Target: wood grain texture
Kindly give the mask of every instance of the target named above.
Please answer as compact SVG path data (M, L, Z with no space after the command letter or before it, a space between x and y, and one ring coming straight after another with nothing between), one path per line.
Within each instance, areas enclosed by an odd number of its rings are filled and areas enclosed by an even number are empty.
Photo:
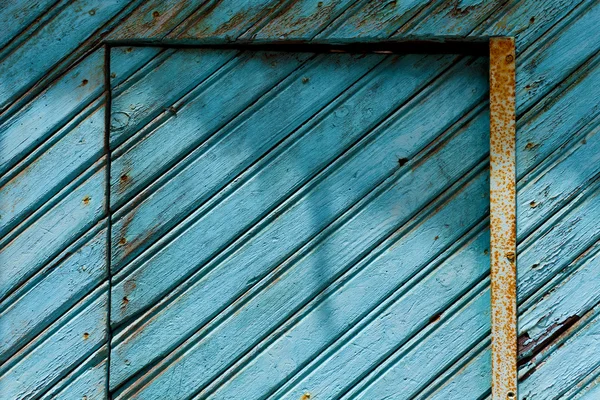
M485 274L486 200L468 201L486 181L485 154L473 166L476 170L442 187L411 203L416 215L393 221L393 232L380 239L372 231L389 225L364 210L386 193L395 193L391 181L400 175L433 177L442 149L486 126L485 100L474 93L441 90L440 84L469 66L456 58L384 57L371 63L359 59L336 66L323 60L344 59L342 54L289 60L289 70L266 66L262 93L252 81L226 84L243 70L236 53L211 62L200 52L125 45L111 48L110 80L115 108L132 115L112 142L110 163L128 160L138 173L130 188L113 198L112 260L107 261L106 150L103 145L104 93L104 40L179 43L288 40L349 42L407 38L515 36L519 61L517 68L517 219L520 332L520 385L527 398L596 399L600 366L596 340L598 300L595 288L598 241L598 66L598 0L422 1L205 0L157 1L6 1L0 9L0 74L3 78L0 90L0 324L0 389L11 398L107 398L107 267L111 261L115 274L111 315L114 329L113 352L136 355L135 368L145 365L135 377L124 364L110 369L120 383L114 396L181 398L173 389L189 377L189 395L196 398L253 398L244 392L275 398L326 398L329 392L348 398L487 398L490 389L489 312ZM236 96L197 111L209 112L206 141L185 134L197 130L185 108L212 89L231 96L236 86L249 88L235 110ZM370 353L356 346L394 318L385 319L388 308L408 322ZM160 267L179 244L182 255L171 262L184 268L163 282ZM390 138L401 130L425 133L409 138L410 146L399 148ZM219 275L240 260L248 247L257 251L229 275ZM180 147L171 155L165 152L171 142L166 132L179 133ZM219 297L215 304L199 288L210 281ZM207 365L207 377L190 376L189 365ZM342 247L338 263L317 256ZM208 253L190 254L184 245L207 245ZM430 100L443 93L454 114ZM364 239L355 250L345 248L353 236L344 229ZM433 125L420 108L448 123ZM214 354L225 354L214 366L202 358ZM122 174L115 168L110 181L114 191ZM125 236L130 240L130 250L114 243ZM142 285L125 284L139 271ZM269 254L287 240L292 247ZM168 336L181 323L182 337ZM304 93L304 110L293 107ZM268 119L267 110L287 117ZM316 268L326 262L336 266L330 270ZM161 350L147 351L143 342ZM262 143L258 134L273 138Z
M251 343L237 342L235 351L224 344L243 325L250 336L262 335L272 329L264 315L270 315L275 325L283 322L282 318L324 288L324 284L342 273L353 258L366 251L400 222L404 221L435 197L434 193L449 185L486 156L486 113L468 128L459 129L455 140L436 138L458 120L462 112L478 107L485 100L487 89L485 63L473 60L463 60L402 108L403 97L377 96L379 90L398 92L399 87L406 91L405 99L412 97L426 82L420 83L410 76L414 73L420 79L427 79L422 70L414 69L413 62L423 67L428 60L433 77L441 73L451 58L443 57L432 63L437 57L403 57L389 63L384 56L368 56L361 61L366 63L364 73L379 59L383 63L362 79L369 78L353 96L348 95L346 101L331 107L329 113L295 145L323 146L325 135L333 141L327 148L334 149L352 137L341 139L335 132L348 136L349 127L361 135L372 131L375 136L362 139L362 144L339 160L335 169L303 194L294 196L292 204L282 206L277 219L271 219L263 228L251 230L244 242L227 257L218 256L191 282L183 284L185 291L178 289L172 292L165 306L159 306L115 338L111 370L112 386L119 387L130 374L162 357L157 354L147 354L139 350L153 343L170 352L180 353L190 346L205 348L208 353L188 352L191 364L198 364L197 358L208 360L216 357L225 362ZM123 277L119 273L113 297L124 300L113 311L115 318L132 313L149 303L155 303L178 281L185 268L198 268L197 257L206 257L218 249L210 250L218 238L226 243L231 234L224 234L223 229L230 226L219 223L225 214L237 219L246 213L253 219L252 203L260 198L256 188L246 194L243 186L213 207L210 212L152 257L142 267ZM242 304L255 296L263 300L254 307L251 303L236 311L240 317L227 324L223 321L211 329L215 334L197 344L195 336L187 337L207 322L209 317L233 301ZM328 154L322 151L310 156L297 157L264 165L254 181L264 188L288 182L277 169L273 171L278 179L271 184L261 183L273 167L290 169L290 163L306 169L301 163ZM278 101L291 102L293 109L303 110L295 101L317 100L309 84L313 77L308 68L294 79L301 91L308 91L308 95L298 94L289 98L276 96L268 103L261 104L265 110ZM160 375L135 396L163 396L178 364L172 364L168 356ZM290 260L276 266L298 250L296 241L309 239L336 219L343 210L341 222L336 222L323 239L313 239L292 260L304 254L300 266ZM424 152L424 160L414 161L414 171L406 175L390 176L399 166L398 157L412 159L412 153ZM214 362L202 368L207 375L185 377L190 391L208 384L211 370L220 366ZM287 296L290 309L268 311L263 307L272 307L302 281L306 289L295 296ZM384 179L391 182L360 200L357 212L344 210L370 191L373 184ZM311 272L328 260L317 287L311 288ZM395 111L390 121L386 121L374 130L368 126L382 118L377 113L385 112ZM356 61L347 56L335 57L333 63L348 63L356 71ZM130 398L138 384L132 381L120 396ZM173 340L156 342L168 325ZM458 163L451 161L460 153L468 159L469 163ZM248 300L234 299L248 290L255 293ZM248 324L251 320L261 321L251 335ZM369 226L386 215L394 216L381 222L378 228ZM263 114L258 111L242 122L241 126ZM353 103L364 109L362 115L350 110ZM271 131L262 129L261 143L268 139ZM395 205L396 199L405 198L403 210ZM160 273L163 284L150 286L148 282L156 282ZM351 113L362 119L355 122L346 118ZM236 128L230 135L242 135L244 131ZM198 256L190 260L190 245ZM438 115L423 122L421 115ZM259 313L253 317L241 317L247 312ZM445 172L440 176L432 172L439 168ZM487 198L475 195L485 206ZM460 98L462 102L449 102L450 98ZM268 196L272 196L272 191L261 189ZM211 228L202 228L205 223L213 224ZM340 250L345 247L350 252L346 255ZM184 340L182 347L172 348ZM275 248L268 244L275 242L279 245ZM331 259L334 248L337 256ZM320 208L323 212L312 216ZM414 82L407 86L409 78ZM240 222L230 225L236 228ZM399 73L405 67L406 73Z

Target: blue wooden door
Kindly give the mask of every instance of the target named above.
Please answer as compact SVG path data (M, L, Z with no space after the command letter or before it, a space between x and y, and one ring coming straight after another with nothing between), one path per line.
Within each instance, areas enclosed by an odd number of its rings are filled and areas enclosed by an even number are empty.
M496 35L516 37L516 56L519 351L519 400L600 399L600 223L600 45L598 0L385 1L375 0L4 0L0 5L0 280L0 399L189 398L383 398L484 399L489 395L491 370L486 294L485 201L474 194L484 167L468 151L479 145L451 146L466 131L487 133L483 104L484 66L460 57L408 56L277 55L261 61L248 54L127 46L123 44L290 43L375 43L408 39L480 41ZM185 109L203 94L206 104L190 118ZM106 79L114 101L108 109ZM411 196L419 183L422 197ZM441 186L427 186L437 178Z
M324 54L226 50L118 47L111 49L112 99L110 111L111 299L110 321L113 333L110 360L110 386L117 399L176 399L183 398L250 399L410 398L423 395L455 360L489 333L488 252L489 135L487 59L449 55ZM128 79L119 80L119 71L136 70Z

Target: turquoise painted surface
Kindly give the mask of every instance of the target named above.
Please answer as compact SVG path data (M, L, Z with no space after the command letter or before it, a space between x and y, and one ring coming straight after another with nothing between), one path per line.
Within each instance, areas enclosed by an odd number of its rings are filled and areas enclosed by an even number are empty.
M454 56L276 55L121 46L110 49L111 124L109 160L105 147L105 39L192 43L243 40L327 40L342 42L396 38L515 36L517 41L517 144L521 399L594 399L599 396L600 356L598 338L598 162L600 2L588 0L434 1L172 1L8 1L0 10L0 238L0 398L232 398L369 398L486 398L489 393L489 324L487 292L485 135L487 131L485 62Z

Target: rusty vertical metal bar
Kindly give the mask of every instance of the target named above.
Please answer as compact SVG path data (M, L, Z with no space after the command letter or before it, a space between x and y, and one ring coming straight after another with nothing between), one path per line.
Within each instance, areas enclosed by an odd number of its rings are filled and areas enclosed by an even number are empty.
M492 339L492 400L517 399L517 318L516 295L516 189L515 144L516 123L515 108L515 47L513 38L490 38L490 191L491 275Z

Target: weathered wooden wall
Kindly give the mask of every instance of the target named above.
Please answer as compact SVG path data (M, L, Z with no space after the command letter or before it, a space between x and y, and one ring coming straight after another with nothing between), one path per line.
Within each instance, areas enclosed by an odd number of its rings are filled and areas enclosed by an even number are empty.
M2 398L107 398L109 277L107 255L115 276L111 317L115 334L122 334L137 315L130 297L135 289L119 276L120 270L146 248L142 237L136 246L120 246L119 221L125 221L131 198L151 179L143 170L131 172L131 184L122 150L133 145L125 140L152 117L147 111L137 109L133 117L118 114L119 88L122 84L124 105L129 84L168 65L154 61L168 56L175 60L186 51L164 52L157 48L115 47L110 51L111 85L115 91L111 124L119 134L111 135L110 148L113 152L110 183L106 178L107 149L105 145L105 41L142 40L170 43L247 40L326 40L339 42L401 38L515 36L517 40L517 95L518 251L521 374L520 393L521 399L597 398L600 386L600 338L598 240L600 236L598 188L600 137L598 130L600 62L600 2L587 0L509 1L258 1L140 1L110 0L38 1L7 0L0 11L0 179L0 391ZM467 327L452 356L433 366L415 365L432 371L425 382L414 382L412 395L421 398L486 398L490 387L489 319L479 317L486 302L467 301L485 290L487 282L484 276L470 293L431 320L418 348L422 354L448 344L444 340L453 336L452 322ZM114 374L133 360L119 359L118 347L130 342L116 335L110 379L118 386L124 378ZM110 187L114 217L112 251L108 252L107 191ZM173 226L156 230L133 223L154 242ZM375 386L366 378L356 388L365 396ZM146 370L135 371L135 384L141 386ZM194 63L194 51L176 62ZM126 315L121 314L124 299L132 305ZM141 342L148 354L158 344ZM191 75L188 90L203 77ZM154 159L147 164L154 167L161 161ZM456 70L465 67L454 60Z

